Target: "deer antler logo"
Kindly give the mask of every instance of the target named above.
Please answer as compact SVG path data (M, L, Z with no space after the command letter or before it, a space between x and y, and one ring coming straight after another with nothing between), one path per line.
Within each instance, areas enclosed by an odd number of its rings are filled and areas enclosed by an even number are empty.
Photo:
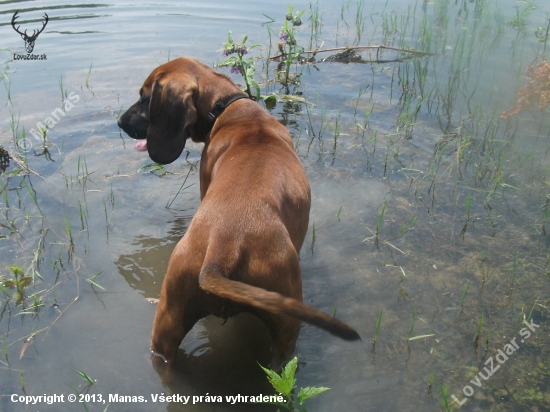
M33 34L31 36L27 35L27 29L23 33L19 29L20 25L16 27L16 20L19 16L18 15L19 11L16 11L12 18L11 24L16 32L20 34L22 38L25 42L25 46L28 54L33 52L35 42L39 34L43 31L47 24L49 20L48 14L44 13L45 20L43 23L43 27L39 30L33 30Z

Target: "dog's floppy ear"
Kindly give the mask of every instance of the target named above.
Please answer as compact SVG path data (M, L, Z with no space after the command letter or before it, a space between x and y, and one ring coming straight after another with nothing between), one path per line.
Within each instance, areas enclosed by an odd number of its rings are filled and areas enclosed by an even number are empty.
M193 99L193 95L197 85L186 78L174 79L166 76L154 81L149 107L149 125L147 133L147 146L150 158L157 163L168 164L176 160L182 152L185 146L186 139L190 138L197 119L197 115Z

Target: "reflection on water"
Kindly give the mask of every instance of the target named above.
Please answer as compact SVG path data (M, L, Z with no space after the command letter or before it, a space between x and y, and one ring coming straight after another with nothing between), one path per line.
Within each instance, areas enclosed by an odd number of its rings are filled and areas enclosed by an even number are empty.
M136 236L132 244L132 253L122 255L114 262L117 267L119 272L133 289L140 291L145 297L156 298L160 295L160 289L172 250L185 232L190 222L190 218L178 218L173 221L168 223L169 227L167 235L160 239L141 235Z
M185 349L180 349L175 364L168 366L158 358L153 359L153 365L164 387L171 392L184 395L195 394L215 394L223 397L249 394L271 394L273 390L265 378L265 374L258 366L258 362L264 365L268 364L270 359L270 335L262 322L250 314L243 313L226 321L210 316L200 321L186 337L183 345ZM269 405L257 405L237 404L230 406L225 401L222 405L216 406L215 410L276 411L276 407ZM174 411L185 409L176 407Z

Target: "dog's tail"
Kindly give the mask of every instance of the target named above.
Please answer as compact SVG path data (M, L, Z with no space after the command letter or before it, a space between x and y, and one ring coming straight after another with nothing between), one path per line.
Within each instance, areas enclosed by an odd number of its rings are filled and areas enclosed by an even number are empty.
M318 310L304 304L298 300L282 296L278 293L269 291L237 281L230 280L223 276L220 269L215 265L208 265L202 269L199 278L199 286L205 291L230 300L272 313L291 316L326 330L332 334L347 340L356 340L360 339L359 334L353 329L344 323Z

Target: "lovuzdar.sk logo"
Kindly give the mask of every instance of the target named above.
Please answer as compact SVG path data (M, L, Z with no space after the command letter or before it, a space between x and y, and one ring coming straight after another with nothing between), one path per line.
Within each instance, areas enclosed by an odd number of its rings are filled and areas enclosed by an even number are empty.
M35 46L35 42L38 37L42 32L46 26L49 20L47 13L44 13L44 20L42 24L42 28L38 30L34 29L32 34L30 36L27 32L27 28L23 33L20 29L20 25L15 26L17 24L16 20L19 16L17 10L12 17L11 24L13 28L22 38L25 42L25 47L28 55L22 55L14 54L14 60L46 60L47 58L45 54L39 55L32 54Z

